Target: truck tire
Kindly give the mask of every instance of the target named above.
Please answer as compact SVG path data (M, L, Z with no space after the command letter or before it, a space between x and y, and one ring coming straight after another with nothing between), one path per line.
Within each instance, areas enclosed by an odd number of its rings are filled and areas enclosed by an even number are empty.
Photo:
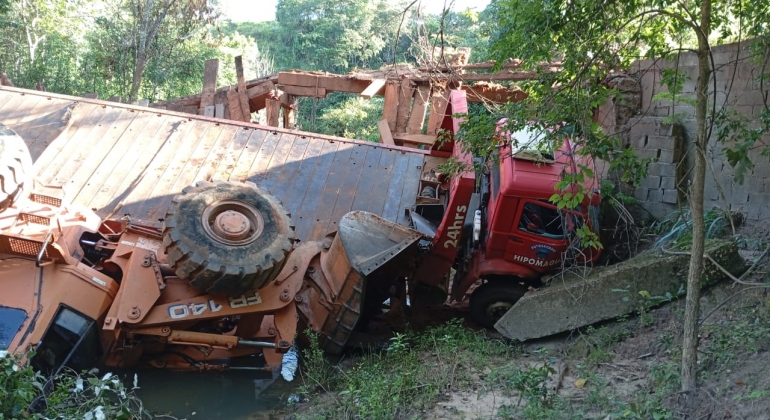
M14 203L21 195L28 184L32 170L32 160L26 144L23 139L12 130L7 128L2 124L0 124L0 212L4 211Z
M469 305L471 317L478 324L486 328L493 328L495 323L527 292L525 288L514 281L497 281L489 281L475 289L471 295Z
M163 234L163 243L169 264L180 278L187 279L192 286L209 294L229 296L237 296L260 288L276 277L283 267L294 242L294 228L290 215L277 199L265 193L252 183L200 182L195 186L187 187L173 199L164 221Z

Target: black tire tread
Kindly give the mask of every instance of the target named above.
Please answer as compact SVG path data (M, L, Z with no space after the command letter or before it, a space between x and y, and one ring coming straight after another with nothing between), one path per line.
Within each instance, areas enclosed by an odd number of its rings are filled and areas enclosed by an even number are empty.
M192 286L211 294L231 296L238 295L258 289L276 277L283 267L293 245L295 236L294 229L290 214L277 199L261 190L252 183L211 182L201 181L194 186L186 187L181 193L172 199L172 204L165 217L163 243L169 265L173 267L178 276L188 280ZM257 205L265 220L265 233L253 243L242 247L230 247L216 242L193 231L191 221L198 224L202 213L190 214L184 210L194 207L191 202L198 200L209 200L209 196L222 195L258 195L259 201L250 204ZM205 240L208 250L193 245ZM205 255L209 249L224 252L222 256L211 253ZM202 211L205 205L199 204L195 209ZM277 222L267 226L270 220Z
M32 160L27 146L23 139L12 130L0 123L0 212L4 211L14 203L21 195L28 185L32 171Z
M484 327L489 329L494 328L497 319L492 319L487 313L487 307L493 303L502 301L514 304L526 293L526 289L517 283L513 278L508 281L498 280L486 282L473 291L470 298L469 306L471 317L475 322Z

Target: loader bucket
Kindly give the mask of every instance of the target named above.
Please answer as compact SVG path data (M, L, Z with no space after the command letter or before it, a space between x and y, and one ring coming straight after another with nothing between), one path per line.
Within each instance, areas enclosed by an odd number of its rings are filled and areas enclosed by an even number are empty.
M417 244L422 237L420 233L367 212L356 211L346 214L340 221L337 235L333 239L328 251L321 254L321 268L333 291L339 291L333 295L332 307L320 331L325 338L322 342L323 350L336 355L341 352L355 329L364 316L372 315L366 312L377 310L383 300L376 301L383 296L381 290L389 288L391 282L414 269L418 257Z

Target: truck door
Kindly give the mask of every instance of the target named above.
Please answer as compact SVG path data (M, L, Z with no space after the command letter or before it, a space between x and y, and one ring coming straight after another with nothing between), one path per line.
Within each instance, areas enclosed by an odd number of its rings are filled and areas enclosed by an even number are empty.
M566 250L568 242L563 226L561 213L556 207L544 201L525 199L519 203L506 248L505 256L506 260L526 266L540 272L546 272L560 264L562 253Z

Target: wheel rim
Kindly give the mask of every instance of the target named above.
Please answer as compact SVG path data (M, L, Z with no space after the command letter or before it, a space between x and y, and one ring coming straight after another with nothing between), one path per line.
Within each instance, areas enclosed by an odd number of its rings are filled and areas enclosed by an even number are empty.
M498 320L514 305L509 302L494 302L487 307L486 312L490 319L496 322Z
M220 243L231 246L243 246L251 243L260 237L264 230L264 219L260 212L254 207L244 202L236 200L223 200L211 204L204 211L201 217L203 227L208 236Z

